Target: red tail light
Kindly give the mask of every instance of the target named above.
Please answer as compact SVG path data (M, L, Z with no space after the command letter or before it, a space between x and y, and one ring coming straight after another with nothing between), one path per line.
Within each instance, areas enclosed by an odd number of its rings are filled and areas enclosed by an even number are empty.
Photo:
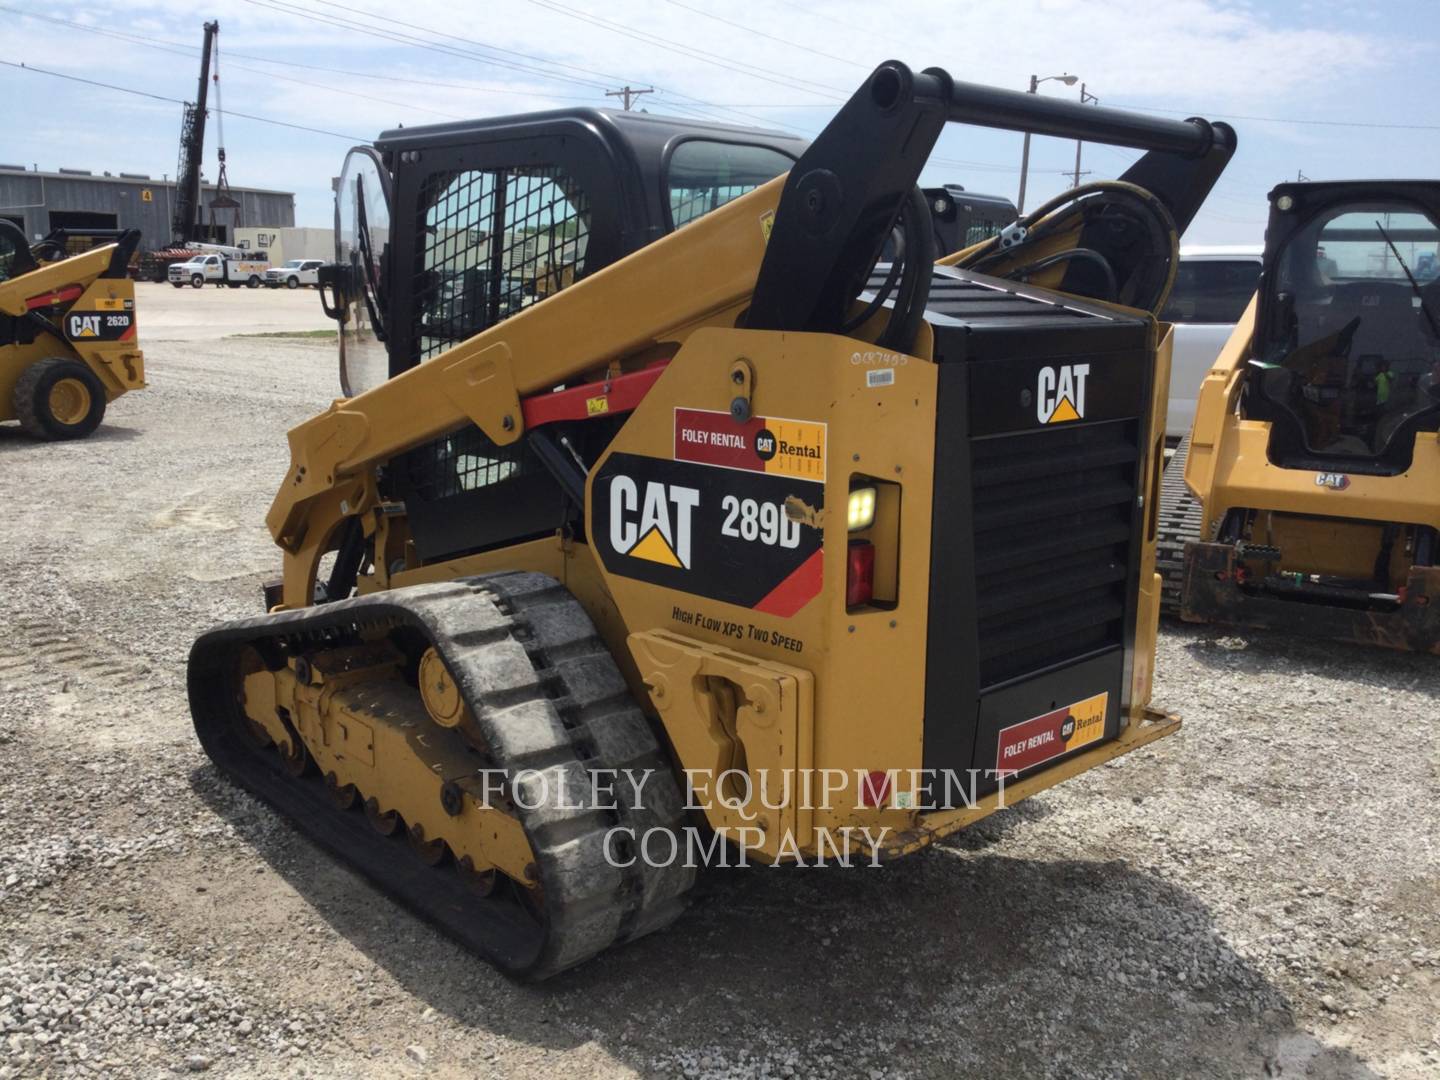
M862 780L860 785L859 800L862 807L882 807L889 796L890 784L890 778L888 772L875 770L868 773Z
M864 540L851 540L847 552L846 608L868 604L872 600L874 589L875 550L873 544Z

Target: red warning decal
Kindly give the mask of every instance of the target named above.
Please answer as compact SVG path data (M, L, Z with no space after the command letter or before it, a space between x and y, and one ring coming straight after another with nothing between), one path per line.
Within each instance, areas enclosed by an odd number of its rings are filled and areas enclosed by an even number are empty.
M1099 694L1068 706L1006 727L999 734L995 771L1009 774L1024 771L1057 756L1103 739L1109 692Z
M816 550L794 571L753 607L757 611L786 618L792 617L810 600L820 593L823 583L823 550Z

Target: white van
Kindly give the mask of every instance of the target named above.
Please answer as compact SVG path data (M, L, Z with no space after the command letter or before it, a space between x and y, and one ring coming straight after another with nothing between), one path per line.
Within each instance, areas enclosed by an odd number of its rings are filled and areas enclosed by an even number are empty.
M1158 318L1174 324L1174 343L1166 433L1168 442L1177 443L1192 428L1199 388L1255 292L1262 264L1263 244L1225 246L1183 246L1180 252L1180 263L1171 296Z

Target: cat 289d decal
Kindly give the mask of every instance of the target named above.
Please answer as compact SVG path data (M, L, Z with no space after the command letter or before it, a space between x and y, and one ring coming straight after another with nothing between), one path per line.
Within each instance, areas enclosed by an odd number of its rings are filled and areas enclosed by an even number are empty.
M617 452L608 459L594 480L592 540L610 573L783 617L792 616L821 590L822 530L797 519L803 515L811 521L823 505L823 484L786 476L711 467Z

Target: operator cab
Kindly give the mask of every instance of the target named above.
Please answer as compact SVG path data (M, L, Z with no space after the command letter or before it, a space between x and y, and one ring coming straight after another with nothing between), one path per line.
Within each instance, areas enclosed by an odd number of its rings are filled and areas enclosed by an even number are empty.
M806 141L778 132L601 109L574 109L388 131L371 147L356 147L347 157L336 192L337 265L320 269L321 301L339 322L341 386L351 397L423 363L788 171L805 149ZM562 498L554 478L528 445L496 446L474 425L415 447L394 461L388 473L386 496L404 502L416 551L427 562L553 532ZM572 451L598 456L621 419L586 424ZM565 503L570 524L578 522L579 507Z
M807 146L804 140L778 132L601 109L574 109L386 131L372 147L357 147L348 155L336 191L337 268L321 269L322 302L341 323L341 387L351 397L421 363L787 171Z
M1269 457L1273 464L1287 468L1395 475L1410 468L1416 431L1435 431L1440 421L1440 185L1400 182L1359 186L1342 183L1282 185L1271 194L1270 245L1262 278L1260 309L1243 410L1247 418L1271 421Z

